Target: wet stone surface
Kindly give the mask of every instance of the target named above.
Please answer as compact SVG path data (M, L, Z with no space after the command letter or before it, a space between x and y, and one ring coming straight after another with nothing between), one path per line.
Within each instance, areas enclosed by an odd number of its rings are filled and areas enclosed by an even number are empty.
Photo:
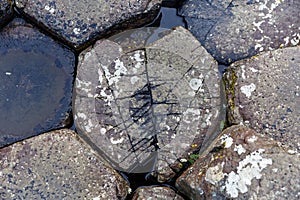
M220 136L214 143L213 147L213 151L200 157L193 166L183 173L183 175L177 179L176 185L178 189L192 199L223 199L227 198L244 199L299 199L300 195L300 179L296 178L299 174L300 170L300 155L290 150L287 151L279 147L275 141L268 137L257 133L253 130L241 125L236 125L225 129Z
M138 188L135 193L132 199L133 200L147 200L151 199L156 200L184 200L180 195L176 194L176 192L170 188L168 187L164 187L153 186L149 187L146 187Z
M71 105L73 73L73 69L75 65L75 56L71 51L56 43L50 38L42 34L20 19L16 19L0 32L0 113L0 147L47 131L65 126L68 124L69 113L71 109Z
M300 62L300 46L275 50L264 53L255 57L232 64L227 73L225 73L224 78L226 83L227 91L229 115L229 119L232 124L236 124L242 122L253 128L258 132L261 132L269 135L276 140L281 142L283 145L291 147L295 150L300 150L300 100L299 96L300 92L300 76L299 72Z
M8 20L12 18L12 13L13 15L12 8L12 7L8 0L0 0L0 31L3 25L4 27L4 25Z
M75 98L74 111L75 124L79 133L94 143L115 168L121 171L132 173L145 173L150 172L162 182L171 179L182 166L181 160L185 162L189 154L200 148L205 137L219 131L213 128L219 127L221 103L220 98L220 87L218 77L217 64L188 31L180 26L154 42L147 44L144 48L132 49L124 43L119 44L110 40L99 40L94 47L85 51L80 55L77 75L75 83L74 100ZM125 37L123 41L128 41Z
M299 44L300 38L300 1L290 0L249 0L245 1L239 0L209 1L187 0L180 9L179 14L185 17L188 25L188 29L198 38L201 43L213 56L218 62L227 64L248 57L252 56L260 52L280 48L278 47L294 46Z
M96 153L90 150L90 147L76 136L75 132L65 129L57 131L49 132L39 136L19 142L7 147L0 149L0 198L3 199L119 199L124 198L127 194L128 186L120 176L110 167L101 160Z
M98 1L94 0L87 0L81 1L77 0L51 1L29 0L16 0L16 6L24 13L38 23L42 23L43 25L54 33L62 37L76 47L78 47L91 39L95 39L95 37L103 36L113 29L119 29L139 26L154 19L156 12L154 11L158 10L161 0L151 0L147 1L133 0L129 0L121 1L117 0L109 1L102 0Z

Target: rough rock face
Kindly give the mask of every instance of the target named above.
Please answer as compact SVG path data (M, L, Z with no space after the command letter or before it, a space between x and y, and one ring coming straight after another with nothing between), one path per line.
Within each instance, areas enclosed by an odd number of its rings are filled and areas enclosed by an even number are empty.
M208 1L201 0L187 0L181 8L179 14L185 17L188 25L188 29L200 40L202 45L211 53L216 60L222 63L230 63L248 57L252 56L260 52L280 48L278 47L293 46L299 44L300 38L300 1L290 0L246 0L248 1L236 0Z
M101 160L94 152L90 150L89 146L76 136L75 132L66 129L50 132L12 145L4 148L0 149L0 195L2 199L96 199L117 199L124 198L127 194L128 187L124 180L110 167Z
M176 194L176 192L170 188L168 187L162 187L153 186L149 187L146 187L138 188L135 193L132 199L133 200L147 200L151 199L156 200L184 200L180 195Z
M50 130L60 128L65 126L69 123L68 121L71 105L73 74L75 63L75 57L72 51L57 43L20 19L15 19L0 32L0 129L0 147Z
M141 25L152 20L155 16L152 12L157 11L162 0L150 0L146 1L134 0L123 0L125 1L113 0L109 1L103 0L78 0L50 1L46 0L42 1L38 0L16 0L16 6L24 13L39 24L41 24L54 33L63 38L76 47L80 46L89 40L99 36L103 36L113 29L115 30L123 26L127 28Z
M13 13L12 9L11 2L10 2L7 0L0 0L0 31L2 27L2 26L11 18Z
M217 64L193 36L181 26L174 30L159 33L160 37L157 41L153 41L153 34L146 36L150 29L134 31L131 35L140 35L138 42L131 41L130 34L126 33L119 35L111 40L102 40L97 42L94 47L85 51L80 55L77 75L75 83L74 100L74 117L77 130L88 139L94 143L115 168L119 170L134 173L143 173L153 171L153 175L158 176L158 180L163 182L173 177L182 166L181 161L186 162L190 153L200 148L205 137L210 138L219 132L220 117L225 117L221 111L220 92ZM147 43L144 47L138 45ZM139 40L145 36L145 40Z
M223 199L227 198L248 199L300 199L300 181L299 177L300 169L300 155L293 152L288 153L277 145L275 141L268 137L258 134L253 130L241 125L237 125L226 129L214 143L213 147L213 151L199 158L194 165L184 172L182 176L177 179L176 186L180 191L192 199Z
M243 121L258 132L264 133L279 141L284 145L290 146L296 150L300 151L300 87L300 76L299 72L300 64L300 47L298 46L263 53L260 55L232 64L228 71L224 76L228 101L229 115L229 120L233 125Z

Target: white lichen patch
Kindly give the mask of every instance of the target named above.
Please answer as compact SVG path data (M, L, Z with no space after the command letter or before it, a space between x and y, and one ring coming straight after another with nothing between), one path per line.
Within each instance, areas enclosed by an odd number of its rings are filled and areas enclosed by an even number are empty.
M233 143L233 137L232 139L229 135L223 134L225 135L222 135L220 139L221 139L221 143L224 144L225 149L226 148L230 148Z
M245 65L241 65L241 69L242 75L241 73L242 79L246 79L245 72Z
M239 165L236 172L232 171L227 175L227 179L225 185L226 193L232 198L237 198L239 193L245 193L248 191L247 186L250 186L251 184L252 179L257 178L255 179L260 179L262 176L261 171L267 167L267 166L272 164L272 159L264 158L260 155L264 152L264 149L260 149L256 151L251 153L251 154L246 156L246 158L239 162Z
M107 66L102 66L102 67L104 71L105 76L108 81L108 83L110 86L114 84L118 83L118 82L122 75L128 74L127 73L127 68L125 67L123 62L122 62L119 58L114 61L114 67L115 69L113 74L111 74Z
M116 139L115 139L111 137L110 140L111 143L115 145L115 144L119 144L123 142L124 140L124 138Z
M203 83L201 79L193 78L192 78L189 83L189 86L195 91L197 91L201 89Z
M47 5L43 8L52 14L54 14L55 13L55 9L54 8Z
M131 84L135 84L140 78L136 76L132 76L134 77L131 77L130 82L131 80Z
M257 137L254 135L250 137L247 141L252 143L256 141L257 141Z
M77 35L80 34L80 28L74 28L73 31L73 33Z
M246 152L246 148L245 150L241 144L237 145L235 145L234 150L235 151L240 155L241 155L241 154Z
M249 84L251 85L245 85L240 88L241 92L246 95L247 98L250 98L252 92L254 92L256 88L256 85L253 83Z
M208 168L205 175L205 180L214 185L216 184L224 178L225 174L224 175L223 170L224 162L220 163L219 162L216 166Z

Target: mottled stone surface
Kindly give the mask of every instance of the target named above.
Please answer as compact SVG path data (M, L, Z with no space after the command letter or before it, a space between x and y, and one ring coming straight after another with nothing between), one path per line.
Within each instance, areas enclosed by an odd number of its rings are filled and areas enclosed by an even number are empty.
M230 63L237 60L255 55L260 52L280 48L278 47L293 46L299 44L300 36L300 1L292 0L225 0L209 1L189 0L184 3L180 10L180 15L185 16L188 25L188 29L200 40L202 45L211 53L216 60L222 63Z
M25 14L38 23L42 23L47 28L54 33L58 35L76 47L80 46L89 40L98 37L102 37L110 31L122 28L136 27L154 19L155 15L154 13L159 7L161 0L149 0L145 1L135 0L127 0L123 1L115 0L108 1L104 0L74 0L54 1L42 0L44 1L36 0L16 0L16 6Z
M12 19L12 14L13 14L12 10L11 1L7 0L0 0L0 31L2 27L11 17Z
M263 53L263 54L232 64L228 71L224 76L225 83L226 81L229 116L228 114L229 121L233 124L243 122L253 128L258 132L264 133L281 142L282 145L289 146L299 151L300 149L300 86L300 76L299 72L300 64L300 47L298 46Z
M213 147L213 151L199 158L194 165L184 172L182 176L177 179L176 186L179 190L185 194L191 199L223 199L228 198L245 199L300 199L300 181L299 177L300 169L300 155L290 150L287 151L278 146L275 141L268 137L257 133L253 130L240 125L227 128L214 143Z
M75 62L75 57L72 51L56 43L51 39L20 19L15 19L0 32L0 129L0 146L2 146L54 129L66 126L69 122L68 121L71 105L73 73Z
M39 136L19 142L7 147L0 149L0 195L1 199L120 199L125 197L127 193L128 187L124 180L110 167L102 161L94 151L92 151L88 145L76 136L75 132L65 129L57 131L49 132Z
M221 115L220 88L218 77L217 64L193 36L181 26L173 30L163 34L161 38L149 43L143 42L147 45L142 48L137 44L130 44L129 36L124 34L122 40L113 39L117 42L107 40L98 41L94 47L85 51L80 55L77 75L75 83L74 100L74 117L77 130L94 143L114 167L122 171L137 173L153 172L153 175L157 176L159 181L164 181L172 178L182 165L179 161L183 159L185 163L189 154L200 148L205 137L210 138L219 132L219 123Z
M144 187L138 188L135 192L134 196L133 196L132 200L169 200L184 200L180 195L176 194L176 192L170 188L168 187L148 186L150 187Z

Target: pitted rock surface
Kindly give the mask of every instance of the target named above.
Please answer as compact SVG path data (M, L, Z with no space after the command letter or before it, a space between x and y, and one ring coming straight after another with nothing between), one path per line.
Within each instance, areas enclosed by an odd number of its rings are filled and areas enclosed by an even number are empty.
M200 157L193 166L188 169L176 180L176 187L191 199L227 199L225 198L243 199L299 199L300 195L300 179L297 178L300 171L300 154L297 154L291 150L287 151L278 146L274 140L268 137L257 133L253 130L241 125L236 125L225 129L217 140L213 142L213 150L209 153Z
M225 73L224 78L226 83L229 112L229 119L232 124L243 122L253 128L258 132L264 133L269 135L273 138L282 143L282 145L291 147L295 150L300 150L300 100L299 96L300 92L300 76L299 72L300 62L300 47L298 46L263 53L255 57L232 64L227 73Z
M49 132L39 136L19 142L7 147L0 149L0 193L1 199L117 199L124 198L127 194L128 186L118 173L104 162L100 158L86 143L79 139L75 132L65 129Z
M133 196L132 200L147 200L151 199L156 200L184 200L180 195L176 194L176 192L170 188L168 187L161 187L155 186L152 186L148 187L144 187L138 188L135 192L134 196Z
M205 137L213 135L220 132L214 128L218 127L221 115L220 88L218 77L217 64L213 59L190 33L182 27L178 27L161 38L147 45L143 48L134 48L130 51L127 45L109 40L98 41L94 47L83 52L80 56L74 94L74 117L77 130L96 145L102 153L116 169L132 173L142 173L151 172L162 182L172 178L182 165L179 160L185 158L195 150L200 148ZM128 41L126 34L123 41Z
M92 39L106 35L110 31L119 29L139 26L154 19L156 11L159 7L161 0L149 0L145 1L135 0L127 0L123 1L115 0L110 1L102 0L75 0L53 1L43 0L45 1L35 0L16 0L16 6L24 13L39 24L41 24L54 33L63 38L74 46L77 47Z
M0 0L0 30L4 24L11 19L13 14L12 7L11 3L13 2L6 0Z
M200 40L202 45L208 50L218 62L227 64L248 57L252 56L260 52L276 49L280 47L294 46L300 43L300 1L290 0L239 0L229 0L209 1L189 0L184 3L179 12L180 15L184 16L187 22L189 30Z
M73 74L75 63L75 56L72 51L57 43L20 19L15 19L0 32L0 134L0 147L47 131L63 127L68 125L71 105Z

